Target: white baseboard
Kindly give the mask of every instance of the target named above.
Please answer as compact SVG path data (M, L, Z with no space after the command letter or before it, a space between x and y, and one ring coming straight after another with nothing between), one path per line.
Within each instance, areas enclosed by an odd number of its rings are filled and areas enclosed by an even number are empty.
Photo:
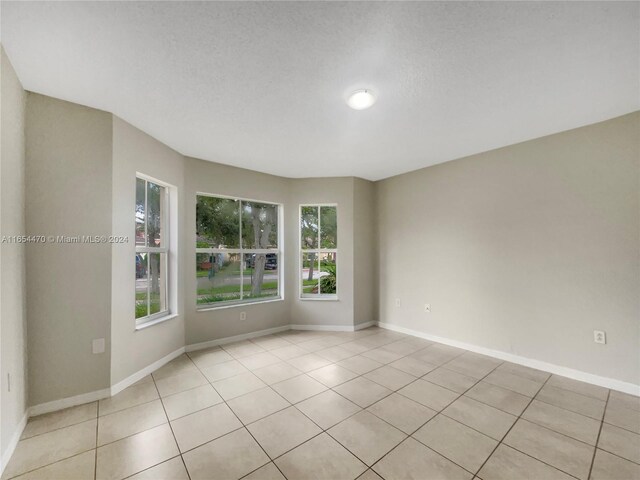
M351 332L355 330L353 325L328 325L308 324L310 325L303 324L298 325L291 325L292 330L317 331L323 331L346 332Z
M67 408L84 404L110 397L110 391L109 387L104 389L98 390L74 396L48 402L29 407L28 412L28 416L31 417L60 410Z
M606 377L599 376L578 370L549 363L542 361L470 344L421 332L392 324L381 322L376 323L382 328L410 335L481 354L540 370L588 383L607 388L630 394L640 396L640 386L630 383Z
M190 352L221 345L245 340L282 332L292 329L290 325L283 325L285 326L276 327L258 331L213 340L194 344L187 345L185 348L186 352Z
M108 388L94 391L74 396L48 402L29 407L27 416L31 417L47 413L100 400L115 395L180 355L186 350L182 347L158 360Z
M110 395L113 396L135 383L179 356L185 352L185 347L181 347L149 365L111 386L110 391Z
M28 420L29 414L29 410L27 409L24 414L22 418L11 437L10 441L5 450L2 454L0 458L0 477L3 473L5 468L14 452L17 445L21 437Z
M350 332L356 331L377 325L377 322L373 321L352 325L330 325L308 324L291 324L291 330L317 331Z
M354 327L355 332L356 331L368 328L372 326L376 326L378 322L374 321L368 321L370 322L366 322L358 324L357 323Z

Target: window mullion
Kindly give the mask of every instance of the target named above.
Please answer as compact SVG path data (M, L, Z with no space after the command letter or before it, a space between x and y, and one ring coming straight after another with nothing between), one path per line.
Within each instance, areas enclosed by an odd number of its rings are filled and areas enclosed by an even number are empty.
M146 259L147 265L146 271L147 291L147 316L151 315L150 308L150 294L151 296L150 289L150 253L147 253Z
M144 232L145 236L144 245L149 247L148 242L148 233L147 229L148 219L148 199L147 195L148 189L148 184L147 180L144 181L145 197L144 203L145 221Z
M151 296L150 287L150 254L147 250L146 257L146 261L147 265L146 270L146 276L147 304L147 316L151 315L150 300L150 294ZM149 247L148 238L148 182L146 179L144 184L145 190L145 239L144 243L145 247Z

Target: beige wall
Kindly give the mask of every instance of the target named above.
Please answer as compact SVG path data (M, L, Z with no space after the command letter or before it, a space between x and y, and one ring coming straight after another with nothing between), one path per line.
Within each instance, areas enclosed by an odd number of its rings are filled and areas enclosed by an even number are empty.
M48 242L44 244L28 244L26 265L28 318L29 399L31 406L109 387L110 360L109 347L111 315L111 244L55 244ZM112 210L112 119L108 113L29 92L27 96L26 131L26 226L28 235L104 235L111 234ZM105 338L107 345L106 353L92 355L92 339Z
M25 276L25 244L2 243L0 250L0 457L3 457L13 436L19 434L17 428L25 414L27 405L27 385ZM26 231L24 210L25 190L25 140L24 135L26 95L2 47L0 47L1 66L0 71L0 130L1 134L0 167L0 236L24 235ZM7 388L7 377L11 374L11 392Z
M640 385L640 299L639 150L640 112L623 117L416 171L377 183L380 285L380 321ZM606 330L608 344L599 346L593 342L593 329ZM432 314L424 314L424 303L432 304ZM401 306L396 308L394 298L401 298Z
M375 195L375 183L366 180L355 178L354 183L354 221L353 225L354 235L354 325L377 321L377 249Z
M176 260L183 256L184 242L183 237L185 212L184 189L184 157L156 140L113 115L113 178L112 190L113 194L112 231L114 236L127 236L130 242L112 245L111 283L112 287L111 306L111 383L115 384L165 356L184 346L185 336L184 285L183 277L184 265ZM171 320L139 330L135 329L135 224L134 220L136 182L136 173L142 173L177 188L170 192L172 208L176 208L177 225L170 232L170 268L172 272L170 290L175 296L172 307L177 316Z
M186 344L193 344L288 325L290 317L289 308L289 286L285 287L285 300L273 302L197 311L196 306L195 216L196 192L224 195L283 204L286 212L289 206L289 181L284 178L195 159L187 157L185 169L185 232L183 236L185 247L185 254L183 259L185 292L185 309L187 318L186 333ZM240 321L240 311L246 311L246 320ZM285 269L291 268L286 257L284 264ZM283 247L289 249L285 234Z

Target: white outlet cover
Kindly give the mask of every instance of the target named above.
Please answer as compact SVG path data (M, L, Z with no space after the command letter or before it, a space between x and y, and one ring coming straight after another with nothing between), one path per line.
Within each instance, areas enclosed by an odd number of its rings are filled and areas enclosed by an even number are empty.
M104 353L105 351L105 341L104 337L99 339L94 339L92 342L92 353L95 354Z
M240 311L240 320L246 320L246 312L242 311L241 313Z
M397 299L396 297L395 302L396 307L400 307L401 305L401 301L398 297Z
M600 331L594 330L594 342L600 344L606 344L606 334L604 331Z
M424 309L425 312L430 313L431 311L431 304L425 304Z

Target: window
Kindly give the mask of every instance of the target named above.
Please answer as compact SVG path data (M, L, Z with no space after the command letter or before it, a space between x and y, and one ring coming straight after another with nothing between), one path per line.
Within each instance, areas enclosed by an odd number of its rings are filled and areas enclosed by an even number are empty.
M280 208L278 204L200 194L197 196L196 217L196 255L197 305L200 309L281 298L280 289L280 279L279 222Z
M137 325L142 324L169 314L168 299L168 258L169 246L168 223L169 197L167 187L146 179L138 177L136 181L135 238L136 257L135 282L135 316Z
M336 298L337 292L337 207L333 205L300 205L300 290L302 298Z

